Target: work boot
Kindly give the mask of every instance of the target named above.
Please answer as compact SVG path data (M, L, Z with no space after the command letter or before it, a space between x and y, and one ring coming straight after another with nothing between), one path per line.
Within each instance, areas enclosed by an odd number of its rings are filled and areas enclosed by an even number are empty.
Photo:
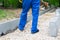
M32 32L30 33L34 34L40 31L38 30L34 32Z

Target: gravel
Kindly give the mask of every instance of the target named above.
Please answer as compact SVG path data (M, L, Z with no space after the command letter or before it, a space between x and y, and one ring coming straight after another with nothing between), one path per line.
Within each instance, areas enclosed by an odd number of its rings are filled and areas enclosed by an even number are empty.
M30 32L31 28L32 20L26 24L25 30L22 32L18 29L13 32L8 34L1 37L0 36L0 40L60 40L60 32L58 32L58 36L56 37L52 37L49 35L49 31L47 30L49 30L48 26L49 28L49 23L51 18L55 16L55 12L47 12L47 13L40 16L39 17L38 24L38 28L40 31L39 32L35 34L31 34L31 30ZM59 29L59 31L60 31L60 30Z

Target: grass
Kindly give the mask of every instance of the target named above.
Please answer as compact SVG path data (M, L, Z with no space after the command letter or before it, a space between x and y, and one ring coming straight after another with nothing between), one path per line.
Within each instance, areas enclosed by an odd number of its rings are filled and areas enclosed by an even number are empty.
M15 13L11 12L7 10L4 10L0 9L0 20L7 18L8 20L8 18L12 18L15 17Z
M0 19L4 18L8 15L6 15L6 11L4 11L0 9Z

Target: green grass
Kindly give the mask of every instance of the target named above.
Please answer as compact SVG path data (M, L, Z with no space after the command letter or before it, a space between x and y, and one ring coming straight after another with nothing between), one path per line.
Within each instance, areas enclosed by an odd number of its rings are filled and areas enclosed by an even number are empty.
M6 11L0 10L0 19L4 18L8 15L6 15Z
M4 10L0 9L0 20L3 19L7 18L11 18L15 17L15 13L11 12L7 10Z

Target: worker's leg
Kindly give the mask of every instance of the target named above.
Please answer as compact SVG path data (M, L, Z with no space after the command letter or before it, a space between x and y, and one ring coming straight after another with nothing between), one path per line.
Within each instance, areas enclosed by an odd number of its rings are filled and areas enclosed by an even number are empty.
M22 11L19 24L19 28L20 30L24 30L25 25L27 21L27 13L30 7L30 4L31 0L23 0L23 3L22 8L23 6Z
M33 17L32 24L31 32L34 33L38 32L37 26L38 22L39 10L40 4L40 0L33 0L32 3L32 13Z

